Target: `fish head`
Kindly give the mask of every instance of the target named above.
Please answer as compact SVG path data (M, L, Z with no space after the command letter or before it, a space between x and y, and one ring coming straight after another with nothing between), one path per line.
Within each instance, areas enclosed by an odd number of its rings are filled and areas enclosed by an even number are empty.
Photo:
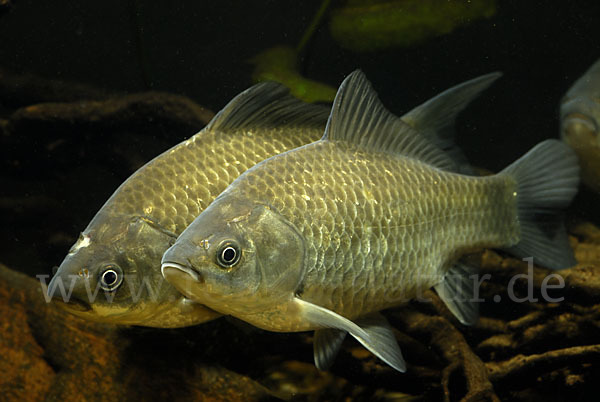
M586 73L575 82L562 99L560 108L561 134L562 139L575 150L579 158L582 181L594 190L600 193L600 70L600 59L590 67Z
M81 235L59 267L48 287L48 295L61 306L69 312L92 321L130 325L141 325L159 327L173 327L190 325L216 318L218 314L188 300L164 280L160 271L160 259L165 250L174 243L175 236L163 231L146 218L99 213Z
M304 269L304 242L301 233L286 219L271 206L248 201L245 197L223 197L216 200L182 233L176 242L164 255L162 261L163 276L187 297L222 313L237 316L254 313L294 295L302 278Z

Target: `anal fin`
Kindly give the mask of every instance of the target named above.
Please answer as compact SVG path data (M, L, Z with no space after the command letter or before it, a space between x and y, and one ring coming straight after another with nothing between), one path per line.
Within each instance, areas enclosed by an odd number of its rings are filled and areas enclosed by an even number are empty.
M477 322L479 315L477 302L475 299L475 283L471 277L477 273L477 269L458 261L455 265L450 268L444 277L443 281L434 286L437 293L442 300L457 319L464 325L472 325Z

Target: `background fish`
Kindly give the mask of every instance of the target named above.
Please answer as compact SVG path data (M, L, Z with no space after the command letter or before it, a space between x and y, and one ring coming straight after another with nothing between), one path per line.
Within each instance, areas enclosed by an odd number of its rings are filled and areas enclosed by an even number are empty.
M590 67L586 73L575 82L562 99L560 111L561 127L561 138L574 149L578 155L580 160L582 181L592 189L600 193L600 71L600 59Z
M474 177L451 173L459 167L444 151L385 109L361 72L355 72L341 84L322 140L261 162L234 181L184 232L163 257L162 274L185 295L224 314L229 314L272 332L315 330L315 361L320 368L329 365L346 331L379 357L401 372L406 368L391 328L379 311L414 298L421 290L434 286L451 311L465 324L474 323L478 316L476 303L466 296L472 294L472 270L456 261L463 254L485 247L509 248L517 256L534 256L539 264L558 270L576 264L564 230L555 213L567 205L578 189L578 161L570 148L556 140L545 141L496 176Z
M216 318L219 314L185 298L162 278L160 271L161 256L188 224L203 210L242 172L265 158L316 140L321 136L328 114L328 108L306 104L290 96L286 88L274 83L262 83L252 87L235 98L200 132L150 161L124 182L98 212L73 246L50 283L48 293L57 300L67 300L65 307L73 313L94 321L158 327L176 327L196 324Z

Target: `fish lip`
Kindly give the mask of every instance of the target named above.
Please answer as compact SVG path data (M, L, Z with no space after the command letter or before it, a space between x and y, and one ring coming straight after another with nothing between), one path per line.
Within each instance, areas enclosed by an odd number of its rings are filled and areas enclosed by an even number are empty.
M174 268L186 273L191 276L194 280L194 281L201 282L200 277L197 272L192 269L191 267L180 264L175 262L166 261L161 264L161 273L165 278L165 271L164 273L165 268Z

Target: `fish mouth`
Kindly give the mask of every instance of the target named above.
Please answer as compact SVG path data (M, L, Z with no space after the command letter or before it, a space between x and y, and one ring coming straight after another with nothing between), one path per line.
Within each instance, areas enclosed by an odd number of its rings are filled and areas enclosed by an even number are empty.
M187 274L197 282L202 282L201 278L197 272L190 267L174 262L165 261L161 265L161 272L163 277L167 278L167 276L172 276L178 274L177 270Z
M166 261L161 266L161 270L163 277L181 293L186 297L197 302L202 302L203 298L203 292L198 286L204 284L204 278L190 267L178 263Z

